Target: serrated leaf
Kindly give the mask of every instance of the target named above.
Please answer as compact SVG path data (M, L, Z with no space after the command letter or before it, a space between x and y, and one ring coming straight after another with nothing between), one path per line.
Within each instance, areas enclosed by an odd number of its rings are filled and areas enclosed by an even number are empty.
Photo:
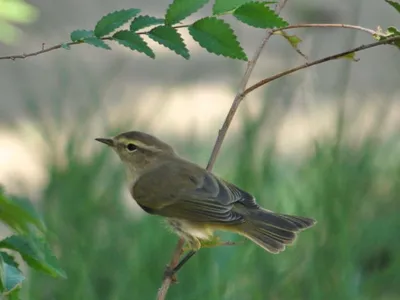
M20 286L22 282L25 278L15 262L11 256L4 252L1 252L0 259L0 285L3 296L4 295L10 296L12 292L16 294L19 292L17 290ZM7 262L11 260L11 263Z
M112 39L116 41L120 44L131 49L145 54L150 57L154 59L155 55L153 51L147 44L143 39L142 37L135 33L130 31L124 30L125 31L120 31L114 34Z
M130 27L130 31L135 31L154 25L163 24L164 22L164 20L162 19L149 16L145 15L146 16L139 16L137 17L131 22Z
M395 1L385 0L385 1L400 13L400 3Z
M189 27L189 32L193 39L198 42L200 46L204 48L211 53L237 59L247 60L246 55L240 45L235 34L229 25L223 21L213 17L207 17L197 21Z
M19 269L14 266L8 264L4 262L3 264L4 266L4 280L3 284L5 293L9 293L14 290L18 288L20 285L25 279L25 277Z
M85 38L94 37L94 32L91 30L74 30L70 35L71 40L74 42L76 42L85 39Z
M239 7L247 3L255 1L253 0L216 0L213 7L213 14L216 15L232 12ZM268 1L263 3L267 4L273 4L277 2L275 1Z
M45 230L45 226L40 216L35 209L32 204L32 203L25 199L16 197L8 196L4 194L3 190L0 190L0 220L14 230L19 233L27 233L33 227L42 232Z
M98 37L102 37L112 32L120 27L126 23L140 12L140 9L131 8L133 9L121 10L112 12L101 18L98 22L95 27L94 34Z
M180 34L173 28L169 26L158 26L150 31L148 35L151 39L168 48L186 59L190 58L189 52Z
M39 238L21 236L19 235L14 235L0 241L0 248L10 249L18 252L26 263L32 268L46 273L54 277L61 277L66 278L65 272L59 267L58 262L54 255L52 253L47 243L43 240Z
M165 18L165 24L167 25L171 25L179 22L197 11L206 4L210 0L174 0L169 6L166 13Z
M237 8L233 13L236 19L251 26L259 28L276 28L283 27L289 24L280 17L264 3L258 2L251 2L243 5Z
M96 37L91 37L83 39L83 42L99 48L105 49L107 50L111 50L111 47L102 40Z
M17 268L19 267L19 264L16 262L14 257L7 253L3 251L0 251L0 255L4 262Z

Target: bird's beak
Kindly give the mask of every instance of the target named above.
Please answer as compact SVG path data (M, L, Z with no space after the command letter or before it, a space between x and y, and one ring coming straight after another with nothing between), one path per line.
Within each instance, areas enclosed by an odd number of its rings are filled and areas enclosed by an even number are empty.
M105 144L112 147L114 146L114 141L112 139L106 138L96 138L95 140L97 141Z

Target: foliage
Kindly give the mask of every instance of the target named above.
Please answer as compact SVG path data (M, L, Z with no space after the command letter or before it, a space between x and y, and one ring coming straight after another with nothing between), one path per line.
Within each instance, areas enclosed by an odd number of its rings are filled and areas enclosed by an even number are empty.
M213 9L211 16L205 17L187 25L176 24L192 15L206 4L208 0L175 0L168 8L163 19L146 15L138 15L141 11L135 8L113 12L100 19L96 25L94 31L88 30L77 30L71 33L71 39L73 43L86 43L104 49L110 50L111 48L105 41L114 41L135 51L141 52L154 59L156 57L153 51L139 35L144 35L149 37L165 47L186 59L190 58L189 51L178 30L180 28L187 28L190 35L199 45L210 53L244 61L248 59L231 25L222 20L221 16L231 14L239 21L256 28L273 28L278 29L288 26L288 22L280 17L269 7L277 2L266 1L224 0L216 0ZM399 31L394 27L389 27L386 32L379 32L373 36L378 40L382 40L399 35ZM276 34L281 35L301 54L297 47L302 40L294 35L289 35L282 31L276 30ZM385 1L392 6L395 10L399 11L400 4L394 1ZM119 28L130 21L129 30L122 30L110 35ZM144 28L154 26L150 31L139 31ZM400 41L393 42L399 47Z
M1 222L7 225L15 234L0 240L0 280L0 291L2 295L13 299L17 299L21 284L25 278L14 257L14 253L5 251L10 250L20 254L23 260L32 268L43 272L55 277L66 277L65 273L59 266L57 261L43 237L46 229L42 220L30 202L25 199L10 196L5 194L4 190L0 187L0 218Z
M219 18L223 14L232 14L240 21L256 28L276 28L286 26L287 22L282 19L268 6L275 2L238 1L233 4L226 0L222 1L217 0L214 6L212 15L198 20L189 25L174 25L187 18L204 6L209 1L205 0L175 0L168 8L163 19L146 15L135 16L139 13L138 9L132 9L116 11L105 16L96 24L94 31L78 30L71 33L71 41L76 42L84 42L105 49L110 49L110 46L100 40L115 41L133 50L141 52L152 58L156 58L153 52L139 35L146 35L186 59L190 58L189 52L183 39L177 29L181 27L187 27L190 35L198 44L209 52L214 54L236 59L247 60L247 57L234 32L230 25ZM133 19L128 30L117 31L113 36L108 35ZM138 31L142 29L153 25L157 26L149 31Z
M38 15L38 11L35 7L28 3L22 0L16 0L12 1L4 0L0 0L0 41L7 44L11 44L16 41L19 35L19 30L12 23L29 23L34 22Z

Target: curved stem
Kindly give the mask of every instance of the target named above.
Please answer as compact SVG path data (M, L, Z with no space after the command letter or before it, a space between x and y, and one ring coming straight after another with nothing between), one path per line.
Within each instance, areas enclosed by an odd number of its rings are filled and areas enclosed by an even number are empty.
M315 23L313 23L308 24L298 24L290 25L285 27L274 29L273 32L278 32L283 30L287 30L303 28L345 28L357 30L365 32L371 35L375 35L379 34L378 32L371 29L355 25L345 24L328 24L320 23L322 24Z

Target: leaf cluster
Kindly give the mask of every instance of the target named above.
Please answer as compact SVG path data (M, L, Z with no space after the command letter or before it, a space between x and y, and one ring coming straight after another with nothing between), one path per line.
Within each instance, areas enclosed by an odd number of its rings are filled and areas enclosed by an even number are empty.
M0 186L0 220L12 230L14 234L0 240L0 294L11 299L20 299L18 297L21 285L25 278L18 264L15 259L15 254L18 253L25 262L32 268L45 273L54 277L66 277L66 275L59 265L44 237L46 228L40 216L28 200L5 194L4 190Z
M237 0L217 0L213 7L211 16L204 17L188 25L179 24L196 12L206 4L209 0L175 0L168 8L163 18L146 15L140 15L140 10L135 8L119 10L108 14L100 19L95 26L94 30L77 30L71 33L71 39L73 43L84 43L104 49L110 50L111 48L107 41L116 42L130 49L144 54L151 58L155 59L155 53L143 37L143 35L158 43L186 59L190 59L190 53L178 29L186 27L190 35L201 47L214 54L241 60L247 60L247 56L235 33L229 24L220 17L229 14L241 22L256 28L279 28L289 25L269 7L276 2L264 2ZM126 29L117 30L130 23ZM68 44L64 44L64 48L68 48Z

